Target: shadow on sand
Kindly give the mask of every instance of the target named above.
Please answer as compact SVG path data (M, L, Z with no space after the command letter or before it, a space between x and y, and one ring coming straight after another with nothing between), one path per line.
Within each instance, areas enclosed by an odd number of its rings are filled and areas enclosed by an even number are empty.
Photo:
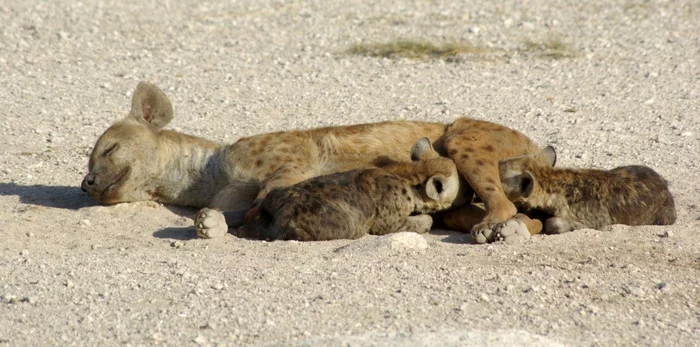
M77 186L54 186L36 185L24 186L13 183L0 183L0 196L10 196L15 195L19 196L20 202L25 204L36 205L47 207L75 210L85 207L98 205L97 203L88 196Z
M455 231L448 230L440 228L436 228L429 231L430 234L434 235L445 236L440 240L445 243L462 244L475 244L471 238L469 234L464 233Z
M153 233L153 237L163 239L188 240L198 239L197 238L194 227L193 226L189 227L171 227L162 229Z

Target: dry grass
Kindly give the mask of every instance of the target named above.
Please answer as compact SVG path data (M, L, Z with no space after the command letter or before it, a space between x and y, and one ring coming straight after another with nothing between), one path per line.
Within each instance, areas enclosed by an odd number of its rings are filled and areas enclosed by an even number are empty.
M547 41L539 42L531 41L529 40L525 42L524 52L533 53L539 56L554 59L560 59L573 58L577 55L574 49L568 44L558 39L552 39Z
M494 50L488 48L476 46L464 43L446 43L437 45L429 42L421 41L400 40L394 42L371 44L361 44L355 45L348 50L347 53L357 55L395 59L401 58L416 59L443 59L448 60L453 59L459 55L475 55L488 53Z

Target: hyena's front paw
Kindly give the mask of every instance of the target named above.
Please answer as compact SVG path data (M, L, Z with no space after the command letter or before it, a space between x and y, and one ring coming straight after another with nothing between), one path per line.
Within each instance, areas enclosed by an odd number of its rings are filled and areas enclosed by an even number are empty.
M483 222L476 225L472 228L471 235L475 242L481 244L489 242L504 241L511 243L520 242L530 239L530 233L525 223L519 219L510 219L500 223L491 223Z
M211 209L205 208L200 210L195 218L195 223L196 233L199 238L216 238L224 236L228 231L228 227L226 223L225 218L222 212Z

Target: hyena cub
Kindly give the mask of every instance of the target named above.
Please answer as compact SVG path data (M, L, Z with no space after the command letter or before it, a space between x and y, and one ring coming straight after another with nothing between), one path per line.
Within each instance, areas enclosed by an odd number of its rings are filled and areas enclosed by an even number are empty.
M340 239L355 239L367 234L381 235L401 231L412 231L422 233L429 231L432 225L432 217L426 214L449 208L460 194L460 179L455 165L451 159L440 157L433 149L428 138L422 138L415 143L411 150L412 162L400 162L388 161L377 167L348 171L312 178L292 186L273 189L252 212L255 217L240 229L238 236L268 240L291 240L310 241Z
M504 191L508 198L521 208L538 210L555 216L546 220L544 228L545 233L562 233L585 228L599 229L610 224L643 225L669 225L675 222L676 214L673 197L668 188L667 181L648 166L625 166L606 171L600 170L553 168L555 156L553 148L547 147L539 155L550 156L552 166L545 166L536 163L533 155L501 160L499 164L500 176Z

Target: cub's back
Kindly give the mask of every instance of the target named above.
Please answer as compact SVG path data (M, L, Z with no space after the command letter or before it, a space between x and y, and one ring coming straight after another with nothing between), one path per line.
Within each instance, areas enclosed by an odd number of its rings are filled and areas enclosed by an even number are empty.
M633 165L615 168L609 171L615 175L615 179L610 182L611 215L616 223L632 225L650 224L655 225L666 225L674 223L676 217L674 201L666 180L651 168L639 165Z

